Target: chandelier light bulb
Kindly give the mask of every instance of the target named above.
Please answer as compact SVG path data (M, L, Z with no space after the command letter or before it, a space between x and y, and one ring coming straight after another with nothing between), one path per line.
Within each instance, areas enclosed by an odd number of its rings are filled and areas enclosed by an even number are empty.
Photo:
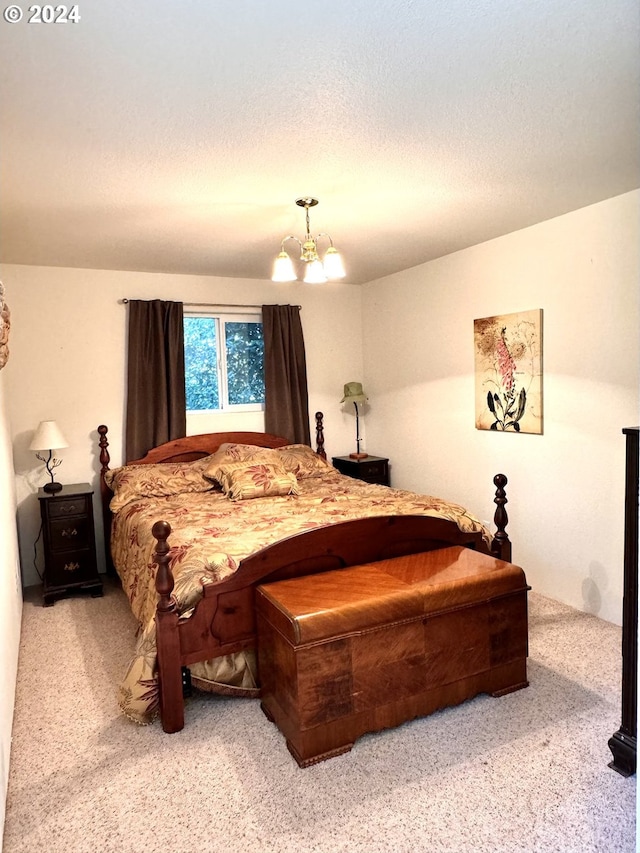
M331 246L326 251L323 264L325 273L328 279L336 279L345 277L346 273L343 264L341 256L337 249Z
M290 257L283 249L278 255L274 263L272 278L273 282L288 282L295 281L297 276Z
M321 261L318 259L313 261L312 261L306 265L305 274L303 279L305 283L316 284L326 283L327 279L323 265Z

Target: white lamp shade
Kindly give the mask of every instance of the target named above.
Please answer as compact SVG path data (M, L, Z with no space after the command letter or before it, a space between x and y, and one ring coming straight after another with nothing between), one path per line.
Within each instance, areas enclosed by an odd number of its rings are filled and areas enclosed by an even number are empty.
M317 260L306 264L304 278L304 282L313 284L324 283L327 281L327 277L325 273L321 260Z
M343 264L341 256L337 249L331 246L327 249L323 263L325 273L328 279L336 279L345 277L346 273Z
M291 259L287 253L283 251L279 253L275 261L272 276L272 281L277 282L290 282L296 280L296 274Z
M29 449L34 451L43 450L51 450L65 448L69 446L66 440L56 422L52 420L41 421L37 429L29 446Z

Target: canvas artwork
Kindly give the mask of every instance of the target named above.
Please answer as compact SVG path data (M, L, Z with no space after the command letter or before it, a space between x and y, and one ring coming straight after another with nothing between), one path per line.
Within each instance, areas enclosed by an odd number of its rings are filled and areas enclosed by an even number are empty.
M5 301L5 291L3 283L0 281L0 370L4 367L8 360L9 356L9 346L8 346L10 326L10 313L9 308Z
M477 429L486 430L541 434L543 430L542 391L542 309L528 311L474 320L475 376L475 420Z

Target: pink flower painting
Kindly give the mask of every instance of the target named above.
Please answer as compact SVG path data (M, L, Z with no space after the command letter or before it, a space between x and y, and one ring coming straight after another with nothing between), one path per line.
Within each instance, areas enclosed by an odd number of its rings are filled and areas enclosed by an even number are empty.
M476 387L476 428L494 431L505 431L542 434L542 310L529 311L474 320L475 373Z

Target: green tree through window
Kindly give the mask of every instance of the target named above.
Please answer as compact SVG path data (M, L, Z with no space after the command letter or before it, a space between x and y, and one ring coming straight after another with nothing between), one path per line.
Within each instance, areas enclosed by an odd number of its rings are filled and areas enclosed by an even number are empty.
M232 407L260 407L264 402L264 380L262 324L258 317L245 320L220 315L216 316L185 316L184 321L186 390L187 411L223 410Z
M264 373L263 358L264 354L262 328L262 324L254 322L234 322L225 322L225 332L228 400L230 405L238 405L256 403L264 404Z

